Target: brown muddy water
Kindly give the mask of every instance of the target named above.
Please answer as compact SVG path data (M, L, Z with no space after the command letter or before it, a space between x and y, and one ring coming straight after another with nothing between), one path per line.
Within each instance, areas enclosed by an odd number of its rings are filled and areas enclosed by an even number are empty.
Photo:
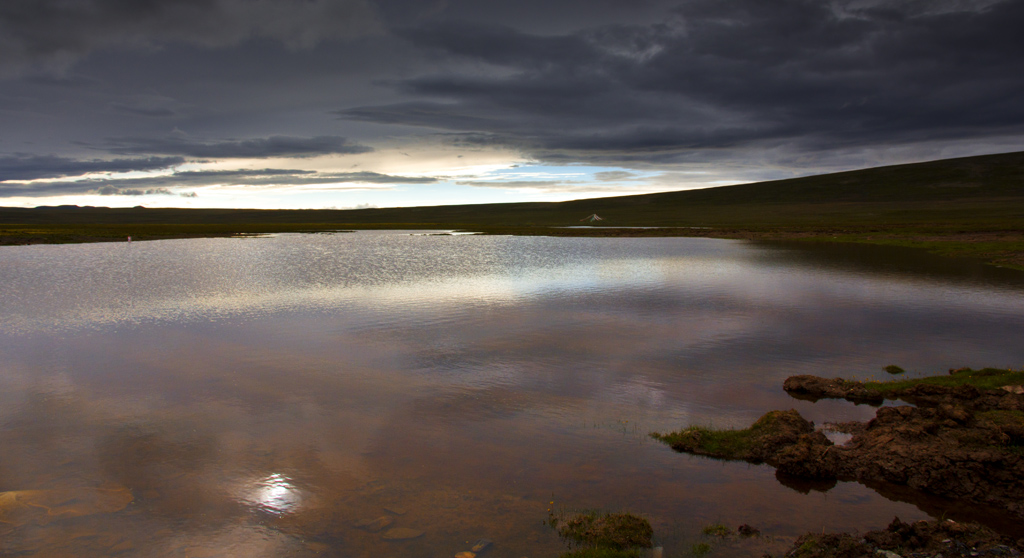
M898 364L917 376L961 366L1024 367L1024 274L894 249L749 243L725 240L427 236L386 232L0 248L0 556L234 556L445 557L469 549L478 538L494 541L485 557L555 557L566 548L545 522L548 512L587 508L641 513L650 520L665 556L686 556L709 524L751 524L775 539L737 547L715 543L713 555L756 555L805 531L878 529L897 515L904 520L961 515L990 516L905 490L843 482L831 487L780 483L771 468L678 455L647 435L695 424L744 427L768 410L795 408L811 420L862 420L874 415L871 407L790 399L780 385L792 373L881 378L883 365Z

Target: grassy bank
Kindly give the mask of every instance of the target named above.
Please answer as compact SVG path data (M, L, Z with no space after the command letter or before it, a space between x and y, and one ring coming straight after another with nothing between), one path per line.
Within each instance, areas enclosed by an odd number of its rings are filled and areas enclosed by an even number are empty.
M915 379L897 380L882 382L865 382L861 384L866 388L884 394L902 392L919 385L938 386L953 388L964 386L971 386L981 389L995 389L1007 386L1018 386L1024 384L1024 370L985 368L978 370L967 368L951 370L949 375L938 375Z
M128 235L141 239L217 236L245 233L307 232L346 229L461 229L493 234L576 236L678 236L869 243L922 248L945 255L973 257L1024 270L1024 153L1010 153L886 167L783 180L696 190L551 203L514 203L355 210L255 210L44 207L31 209L0 208L0 244L83 242L124 239ZM601 228L567 229L594 212L604 218Z
M702 426L691 426L679 431L665 434L653 432L651 436L678 451L727 460L742 460L759 463L767 460L766 448L784 441L796 440L800 435L812 432L813 428L794 411L770 411L764 415L750 427L745 429L718 429Z

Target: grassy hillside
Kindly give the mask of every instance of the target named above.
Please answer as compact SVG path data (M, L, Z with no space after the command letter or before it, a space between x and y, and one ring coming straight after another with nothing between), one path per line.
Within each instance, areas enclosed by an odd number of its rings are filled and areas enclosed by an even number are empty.
M1024 152L952 159L708 189L552 203L522 203L351 210L120 209L63 207L26 209L0 208L0 243L68 242L124 238L128 234L141 238L208 236L242 233L368 228L457 228L516 234L631 235L691 235L757 238L805 238L922 246L941 252L972 255L1014 266L1024 266ZM707 227L711 229L664 229L656 231L565 230L547 228L579 224L579 220L594 212L603 217L603 227Z

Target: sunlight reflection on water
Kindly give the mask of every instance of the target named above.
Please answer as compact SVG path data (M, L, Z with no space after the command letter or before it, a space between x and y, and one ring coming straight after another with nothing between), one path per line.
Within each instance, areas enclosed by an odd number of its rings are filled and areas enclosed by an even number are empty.
M259 511L267 512L276 515L280 515L296 511L302 502L302 493L292 483L292 479L280 473L274 473L260 480L244 494L242 500Z

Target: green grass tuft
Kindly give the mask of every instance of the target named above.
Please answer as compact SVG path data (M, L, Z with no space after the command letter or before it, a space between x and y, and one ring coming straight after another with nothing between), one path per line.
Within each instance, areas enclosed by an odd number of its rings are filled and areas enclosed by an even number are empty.
M724 538L728 536L733 532L730 528L722 524L712 524L704 527L702 530L703 535L714 536Z
M652 433L653 437L673 447L692 445L699 448L708 455L723 456L738 456L746 454L750 450L756 433L753 428L743 429L716 429L700 426L692 426L680 431L666 434Z

